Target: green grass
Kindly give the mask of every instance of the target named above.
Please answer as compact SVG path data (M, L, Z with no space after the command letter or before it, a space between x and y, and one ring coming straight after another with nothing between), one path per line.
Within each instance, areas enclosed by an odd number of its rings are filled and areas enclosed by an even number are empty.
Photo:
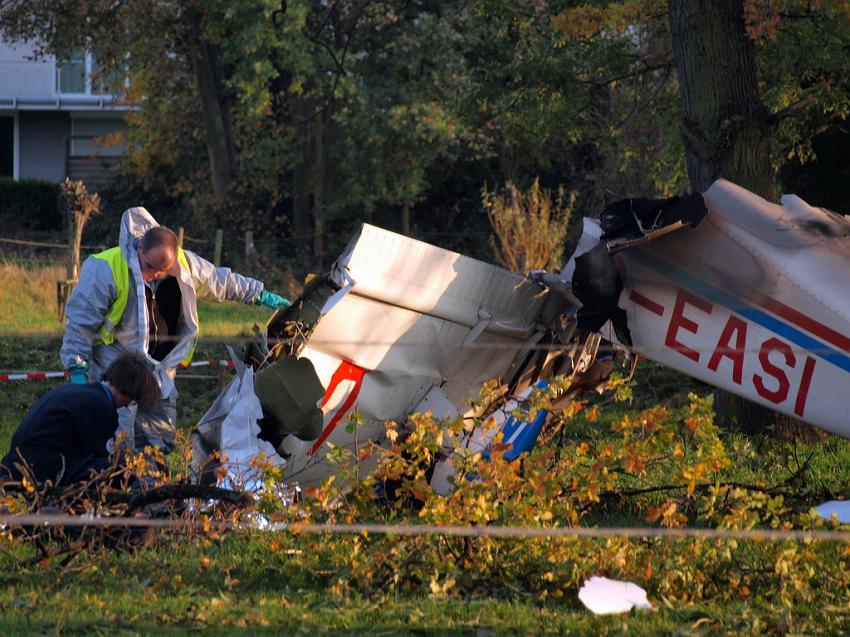
M263 329L271 314L270 310L264 307L253 306L232 302L219 303L214 301L203 299L198 303L202 337L230 337L250 334L253 326L256 325Z
M763 601L759 595L735 603L686 604L649 595L655 610L608 617L594 617L579 604L574 587L562 589L563 597L541 599L517 587L496 587L441 599L417 593L366 594L356 591L333 591L344 574L315 557L318 538L280 533L237 532L218 539L161 537L132 552L104 549L79 555L66 569L50 564L25 566L0 551L0 635L63 634L143 634L176 635L204 633L228 635L303 634L395 635L598 634L602 635L663 634L688 635L729 634L841 634L850 629L850 603L825 608L798 604L789 608ZM809 505L817 504L822 495L845 493L850 457L850 441L834 437L815 442L795 442L722 431L723 442L733 462L720 479L769 484L781 483L806 459L810 468L798 489ZM20 285L0 289L0 364L2 370L59 370L58 352L62 333L51 313L53 298L43 290L49 275L40 283L17 277L34 291L26 294ZM600 441L611 435L610 424L658 403L674 408L685 404L687 391L705 394L710 388L656 365L640 364L631 403L615 403L605 396L590 399L600 406L599 418L589 423L583 412L568 424L567 451L584 441ZM267 309L204 302L201 307L205 335L217 337L201 342L196 359L225 356L224 338L249 334L253 323L266 320ZM178 375L179 423L183 438L233 372L199 367ZM33 401L62 381L0 382L0 454L8 448L10 436ZM638 504L620 502L600 507L591 520L604 526L645 524L646 506L659 503L665 496L646 497ZM833 558L819 557L812 565L816 572L845 568ZM0 539L0 548L27 555L29 547ZM665 543L656 546L663 555Z
M765 634L813 634L804 629L816 618L820 634L838 634L848 627L848 609L820 609L804 607L786 610L754 601L722 605L684 605L655 600L655 610L597 618L582 608L574 595L556 600L538 600L522 594L441 599L421 595L363 596L356 593L332 594L333 574L309 568L298 555L287 555L286 550L303 550L309 545L277 535L232 535L222 542L196 541L143 549L130 554L104 551L77 560L76 569L62 573L53 568L34 568L6 573L0 577L0 635L60 634L146 634L179 635L198 633L241 635L291 634L300 635L528 635L650 635ZM282 549L272 545L276 541L294 548Z
M574 596L544 602L518 593L511 597L485 595L460 599L438 599L423 595L363 596L356 593L333 594L334 574L313 567L295 551L309 550L309 544L280 534L253 534L232 535L221 541L202 540L148 548L130 554L104 551L89 556L72 571L59 574L53 568L35 568L20 572L4 571L0 578L0 635L59 634L141 634L180 635L196 633L231 635L480 635L511 634L633 635L676 634L680 635L779 633L793 632L801 615L817 613L817 609L797 609L796 613L760 605L758 601L721 607L669 605L656 601L656 610L599 618L585 611ZM824 629L835 631L845 624L849 610L835 609L821 622Z
M65 327L58 317L57 296L56 288L58 280L64 279L64 268L54 265L37 268L27 268L11 262L0 262L0 332L0 336L61 336ZM227 337L249 334L254 324L262 327L270 316L270 309L231 302L220 303L202 298L198 303L202 336Z
M809 632L816 626L831 635L849 627L850 608L838 608L821 618L819 609L802 606L788 610L753 599L751 603L695 605L652 599L656 610L610 617L594 617L580 606L574 590L567 590L562 598L539 599L519 589L511 594L482 592L457 598L439 599L415 593L365 597L355 592L332 594L338 573L308 557L314 538L244 532L231 534L221 539L161 540L131 553L102 550L77 557L67 572L56 566L19 567L0 555L0 635L55 634L147 634L180 635L200 632L234 635L295 634L404 635L589 634L671 634L686 635ZM740 460L724 474L724 479L780 481L793 467L794 449L792 443L728 432L723 434L729 450L738 450ZM681 390L701 390L701 386L652 364L640 366L633 403L605 404L599 420L619 418L656 402L675 404L684 400ZM850 456L850 441L831 437L822 442L799 444L795 453L811 460L810 482L805 488L843 490ZM58 382L30 381L0 384L0 448L6 449L11 432L30 403ZM0 368L51 368L60 340L32 337L0 340ZM183 433L220 390L216 373L208 379L181 379L181 426ZM619 505L602 509L595 520L600 525L644 524L642 511ZM606 426L576 418L569 431L575 442L604 434ZM217 355L218 344L205 343L198 353L204 357ZM834 568L824 562L815 568Z

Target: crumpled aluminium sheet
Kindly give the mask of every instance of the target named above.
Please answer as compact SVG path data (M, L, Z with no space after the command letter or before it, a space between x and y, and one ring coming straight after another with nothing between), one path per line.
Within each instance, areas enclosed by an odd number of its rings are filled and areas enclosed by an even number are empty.
M335 299L329 310L319 321L300 355L310 359L322 384L331 392L323 406L326 429L354 391L358 392L353 406L365 420L357 432L358 440L384 440L385 420L404 420L435 387L463 413L486 380L503 377L519 357L539 338L538 324L547 290L525 277L453 252L365 224L335 263L329 277L347 293ZM287 476L305 486L335 470L323 460L328 447L289 438L284 445L291 454ZM360 381L345 380L332 390L331 379L345 362L365 370ZM344 420L327 435L328 444L354 449L354 436L344 427Z
M468 408L466 401L477 397L483 381L504 376L542 334L538 325L547 290L523 276L486 263L366 224L335 262L328 278L340 290L322 303L320 314L304 348L296 355L310 360L326 392L320 403L324 418L322 433L316 441L287 436L278 448L287 454L286 479L306 487L337 471L323 459L330 445L354 449L358 441L385 441L385 421L402 420L436 389L463 414ZM238 390L229 386L198 426L196 462L201 462L211 450L219 448L228 455L228 472L243 474L256 451L272 452L271 446L256 439L256 420L261 416L246 390L251 377L246 375ZM344 425L355 409L364 421L355 434ZM335 382L345 369L350 376ZM306 297L295 302L313 302Z
M225 486L242 488L252 491L257 490L263 481L262 472L254 465L259 453L272 464L281 468L285 466L285 460L277 454L271 444L257 437L260 431L257 421L263 416L260 403L254 391L254 372L250 367L240 366L235 376L199 421L192 435L193 455L193 467L197 473L206 472L208 481L218 478L214 474L219 466L223 466L226 472L224 480L217 480ZM208 458L210 453L218 450L221 463L209 463Z

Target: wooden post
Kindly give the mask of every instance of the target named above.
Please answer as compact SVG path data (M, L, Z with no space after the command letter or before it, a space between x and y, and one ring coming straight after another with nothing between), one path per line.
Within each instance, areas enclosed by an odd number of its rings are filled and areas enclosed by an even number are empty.
M181 225L178 229L177 237L178 239L178 245L181 249L182 248L184 243L184 229Z
M402 204L402 234L406 236L410 236L411 214L411 205L406 202Z
M256 251L253 240L253 231L245 231L245 239L244 258L246 267L249 271L253 271L253 267L256 255Z
M80 250L83 226L85 221L72 211L69 211L67 215L69 234L68 247L66 257L66 279L57 281L57 314L60 321L64 321L66 304L70 294L77 281L80 267Z
M82 225L78 216L72 212L68 215L69 229L69 235L66 268L66 280L76 280L79 272L80 262L80 250L82 231Z
M213 261L215 266L217 267L221 265L222 250L223 236L223 229L217 229L215 234L214 253L214 257Z
M252 231L245 231L245 241L244 256L246 261L248 261L254 251L253 235Z

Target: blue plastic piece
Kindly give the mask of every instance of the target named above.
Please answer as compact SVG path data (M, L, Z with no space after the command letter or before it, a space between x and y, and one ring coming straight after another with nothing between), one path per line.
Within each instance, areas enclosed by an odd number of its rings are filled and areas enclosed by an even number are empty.
M515 460L521 455L533 449L548 415L548 410L541 410L535 414L534 420L530 422L517 419L512 415L507 418L500 431L501 435L501 444L511 447L503 454L504 459L511 461ZM543 379L534 384L534 390L541 390L547 388L549 383ZM483 458L489 460L491 451L486 450L481 453ZM477 474L469 473L466 479L471 480L478 478ZM524 406L520 405L518 409L522 410Z

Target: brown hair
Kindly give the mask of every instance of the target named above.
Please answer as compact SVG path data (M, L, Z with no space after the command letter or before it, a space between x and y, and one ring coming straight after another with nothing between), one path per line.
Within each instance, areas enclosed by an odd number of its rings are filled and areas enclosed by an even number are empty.
M156 379L148 367L144 359L138 354L130 352L126 352L119 355L108 367L102 375L102 380L109 383L113 388L138 403L143 407L149 408L153 406L160 397L160 390Z
M142 252L146 254L152 249L160 246L164 246L168 248L176 254L178 246L178 239L176 234L168 228L163 226L154 226L146 231L142 237L139 244Z

